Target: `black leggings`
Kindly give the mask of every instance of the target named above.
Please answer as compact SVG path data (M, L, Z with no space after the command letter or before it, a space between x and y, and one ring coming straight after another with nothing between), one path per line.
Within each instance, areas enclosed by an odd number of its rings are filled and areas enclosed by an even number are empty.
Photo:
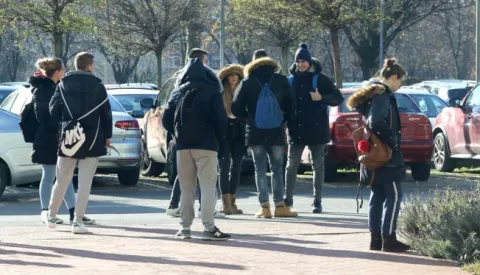
M223 195L228 194L236 195L237 186L239 185L241 177L241 172L244 155L246 151L246 147L242 144L232 142L226 149L227 151L222 159L219 159L220 177L219 176L221 190Z

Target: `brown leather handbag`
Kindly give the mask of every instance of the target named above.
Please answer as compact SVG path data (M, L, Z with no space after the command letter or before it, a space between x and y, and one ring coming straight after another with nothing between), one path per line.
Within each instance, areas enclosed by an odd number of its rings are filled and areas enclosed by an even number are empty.
M365 125L357 129L352 132L352 136L355 149L357 156L357 161L365 166L369 170L373 172L377 169L382 167L389 163L392 157L392 151L390 147L385 143L380 140L376 134L375 135L366 123ZM357 145L361 140L365 140L369 142L370 147L369 151L365 153L359 151ZM390 128L392 125L392 112L390 108Z

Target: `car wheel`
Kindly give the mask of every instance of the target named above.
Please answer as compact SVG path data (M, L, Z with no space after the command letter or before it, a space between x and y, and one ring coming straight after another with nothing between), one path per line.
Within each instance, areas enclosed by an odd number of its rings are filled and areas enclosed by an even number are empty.
M0 198L3 193L6 187L9 183L9 172L8 168L6 164L0 162Z
M431 169L430 166L430 162L425 162L421 163L414 163L410 165L412 176L415 181L427 181L429 178Z
M324 168L325 170L325 182L334 182L336 181L338 177L337 166L336 164L329 161L328 162L328 158L325 158Z
M168 148L167 157L167 163L166 170L168 178L170 185L173 185L175 180L177 176L176 154L176 152L173 147L173 142L172 140L169 144Z
M435 137L434 141L434 145L433 160L436 170L443 172L452 172L455 167L455 163L450 157L449 152L449 148L447 140L443 133L438 133Z
M118 175L118 179L121 185L128 186L134 186L138 183L140 174L140 169L135 169L137 170L125 170L118 172L117 177Z
M154 162L150 157L148 151L144 142L142 142L141 155L141 175L144 176L157 177L162 174L165 168L165 164Z

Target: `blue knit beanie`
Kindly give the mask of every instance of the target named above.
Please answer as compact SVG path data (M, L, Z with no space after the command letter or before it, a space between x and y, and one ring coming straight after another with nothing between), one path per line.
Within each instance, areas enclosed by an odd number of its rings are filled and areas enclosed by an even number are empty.
M299 48L296 52L295 59L296 63L299 60L304 60L308 62L310 65L312 62L312 58L310 53L308 49L308 47L305 43L301 43L303 44L300 44Z

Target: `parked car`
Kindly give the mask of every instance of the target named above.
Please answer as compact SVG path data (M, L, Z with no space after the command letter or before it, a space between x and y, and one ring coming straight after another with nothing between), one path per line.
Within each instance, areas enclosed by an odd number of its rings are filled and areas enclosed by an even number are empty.
M31 162L32 144L25 143L18 123L20 119L17 115L0 109L0 193L0 198L6 187L10 185L19 185L41 180L42 171L40 165L36 165Z
M152 90L156 90L151 85L141 84L132 84L128 83L126 84L106 84L105 86L107 90L116 89L137 89Z
M160 89L157 96L154 100L149 98L140 101L142 108L150 110L144 115L143 137L142 144L143 148L142 153L142 166L141 173L145 176L159 176L166 168L170 183L172 183L172 185L176 175L176 165L170 165L172 161L175 161L171 148L172 146L171 139L168 135L168 132L163 128L162 119L164 110L172 92L175 87L176 81L180 71L178 71L168 79Z
M21 88L30 88L30 83L26 82L2 82L4 83L0 83L0 85L11 86L18 88L16 89Z
M117 174L119 181L122 185L136 185L139 179L140 170L141 148L141 139L139 125L137 121L127 113L118 101L109 95L109 101L111 105L113 120L113 135L111 141L111 145L109 149L109 154L100 158L97 173L106 174ZM31 90L25 88L16 91L9 95L5 101L0 105L0 109L7 111L15 115L18 120L22 110L27 103L31 102L32 96ZM31 152L31 148L27 155L30 159ZM18 129L18 121L16 127ZM23 141L23 137L20 139Z
M399 94L403 94L409 97L413 101L414 101L417 106L421 111L424 114L428 117L431 123L433 130L433 126L438 115L444 108L448 107L448 104L444 102L441 98L436 95L431 93L427 90L421 87L407 86L401 88L395 93Z
M139 123L141 131L144 127L144 118L145 114L149 109L145 108L141 106L140 101L146 98L151 98L149 99L155 100L158 94L158 91L154 90L132 89L109 89L108 94L113 96L122 106L130 115L136 118Z
M447 103L449 103L450 99L461 99L477 84L473 81L461 80L437 80L433 81L426 81L412 85L422 87L428 90L429 92L439 96L443 100Z
M0 86L0 104L13 92L18 89L17 87L9 86Z
M432 127L428 119L410 97L402 93L397 93L396 96L401 119L402 133L401 148L406 164L411 167L413 179L420 181L427 181L430 175L430 162L433 148L432 139ZM337 179L337 169L342 166L356 165L356 154L352 138L352 131L363 125L363 121L360 114L354 111L349 110L345 102L338 106L330 108L330 128L332 135L332 140L326 147L325 170L325 180L331 182ZM346 101L358 88L343 89L342 93ZM310 155L305 151L302 157L302 163L310 163Z
M450 103L451 106L443 109L436 120L433 132L434 140L433 162L436 169L443 172L451 172L455 169L459 162L473 163L480 158L480 86L475 86L462 100L452 99Z

